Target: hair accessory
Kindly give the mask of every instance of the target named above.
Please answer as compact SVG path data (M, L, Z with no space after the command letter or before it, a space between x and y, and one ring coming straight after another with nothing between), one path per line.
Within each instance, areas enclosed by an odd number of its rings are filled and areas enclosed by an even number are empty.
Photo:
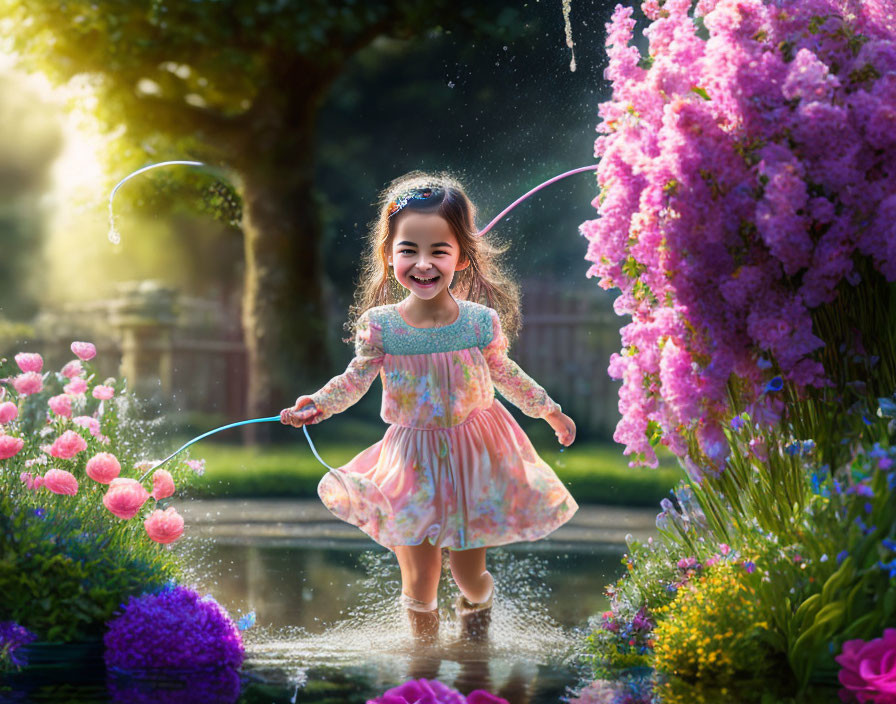
M391 217L402 209L412 200L421 200L430 198L441 190L437 187L417 187L409 190L392 200L388 207L388 216Z

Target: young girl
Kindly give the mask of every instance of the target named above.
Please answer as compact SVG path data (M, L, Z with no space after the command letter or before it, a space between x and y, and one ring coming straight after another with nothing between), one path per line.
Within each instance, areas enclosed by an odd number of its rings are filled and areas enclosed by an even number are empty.
M496 265L497 250L475 232L475 208L456 179L446 174L430 175L416 170L396 180L384 191L379 215L371 231L361 281L351 313L357 316L353 335L355 355L345 371L312 395L299 396L294 407L281 411L281 422L297 427L320 422L358 402L378 374L384 384L381 417L390 425L382 439L321 479L317 493L333 515L355 525L396 554L402 575L400 603L407 608L414 636L431 639L437 636L439 622L436 596L442 568L442 548L448 548L451 573L461 593L454 606L464 627L487 628L494 586L484 558L487 547L543 538L571 518L579 506L548 464L537 455L528 437L494 393L493 386L530 417L546 419L564 446L573 443L576 425L534 380L506 355L509 341L519 326L519 290Z

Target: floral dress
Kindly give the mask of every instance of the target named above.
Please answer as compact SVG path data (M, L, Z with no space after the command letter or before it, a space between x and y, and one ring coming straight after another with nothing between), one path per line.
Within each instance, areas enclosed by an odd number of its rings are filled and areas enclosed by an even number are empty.
M383 438L322 478L317 489L322 502L337 517L356 526L385 547L420 544L426 538L434 545L460 550L542 539L570 519L579 506L549 465L538 456L524 431L494 394L494 386L529 417L542 418L561 407L507 355L507 343L496 310L480 304L455 298L460 313L453 323L429 329L408 325L394 304L371 308L358 317L354 356L345 371L309 397L321 412L313 422L320 422L358 402L378 374L383 384L381 416L389 425Z

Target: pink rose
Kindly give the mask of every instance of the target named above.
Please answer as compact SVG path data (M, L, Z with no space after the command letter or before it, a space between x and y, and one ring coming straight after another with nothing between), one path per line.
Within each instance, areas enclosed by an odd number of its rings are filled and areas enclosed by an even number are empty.
M15 377L12 382L15 389L21 395L28 395L39 392L43 389L43 381L41 375L33 371L29 371Z
M57 469L49 469L44 476L44 482L46 487L54 493L59 494L76 495L78 490L78 483L74 475L65 470Z
M102 500L104 505L110 512L123 519L129 519L136 515L139 510L150 496L144 487L134 479L119 477L112 479L109 488Z
M43 362L41 355L37 353L20 353L15 355L15 360L22 372L39 372L42 370Z
M169 507L164 511L158 509L154 510L144 522L144 525L149 536L154 541L165 544L170 543L176 540L183 534L184 522L183 517L179 515L174 507Z
M159 469L152 474L153 486L153 490L151 495L157 500L171 496L175 493L175 487L172 476L167 470Z
M62 368L61 373L64 376L71 379L81 375L84 371L79 360L76 359L69 362Z
M69 459L87 448L87 443L79 434L71 430L67 430L58 438L53 443L49 449L49 454L58 458Z
M721 553L721 554L727 556L730 552L731 548L728 544L722 543L723 544L719 544L719 549Z
M63 387L65 393L74 395L83 394L87 388L87 381L81 377L76 377L68 384Z
M89 460L86 465L86 472L89 477L100 483L108 484L114 479L119 476L121 468L118 460L112 453L102 452L97 454Z
M24 439L4 434L0 434L0 460L9 459L18 453L22 448L24 444Z
M99 420L90 416L77 416L72 419L72 422L78 426L88 428L91 434L97 438L100 434L100 425Z
M47 403L51 409L57 416L66 417L70 417L72 412L71 405L71 397L66 394L60 394L50 398Z
M853 693L860 702L875 702L880 703L896 701L896 628L885 628L882 637L865 642L859 638L843 642L842 653L834 658L842 667L838 675L840 683Z
M197 460L187 460L186 463L196 474L200 476L204 474L205 468L206 459L201 459Z
M7 423L17 417L18 413L17 404L8 401L0 404L0 424Z
M80 342L76 341L71 344L71 350L78 358L86 362L96 356L96 349L93 343L86 342Z
M98 385L93 389L92 393L93 397L102 400L108 400L112 398L114 394L114 388L110 386L103 385Z

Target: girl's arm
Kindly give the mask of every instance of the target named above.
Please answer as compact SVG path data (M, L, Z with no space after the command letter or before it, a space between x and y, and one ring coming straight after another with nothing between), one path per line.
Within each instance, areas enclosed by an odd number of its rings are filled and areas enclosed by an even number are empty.
M488 308L491 319L492 339L482 350L489 367L492 380L499 392L527 415L534 418L545 418L552 413L561 411L561 407L548 396L547 392L521 369L518 364L507 356L508 341L502 331L499 316L494 309Z
M297 405L303 398L310 398L319 412L309 424L315 424L345 410L359 400L368 390L374 379L379 373L383 362L382 333L381 326L369 318L369 310L363 313L357 321L355 341L355 355L343 373L332 378L316 393L297 399Z

